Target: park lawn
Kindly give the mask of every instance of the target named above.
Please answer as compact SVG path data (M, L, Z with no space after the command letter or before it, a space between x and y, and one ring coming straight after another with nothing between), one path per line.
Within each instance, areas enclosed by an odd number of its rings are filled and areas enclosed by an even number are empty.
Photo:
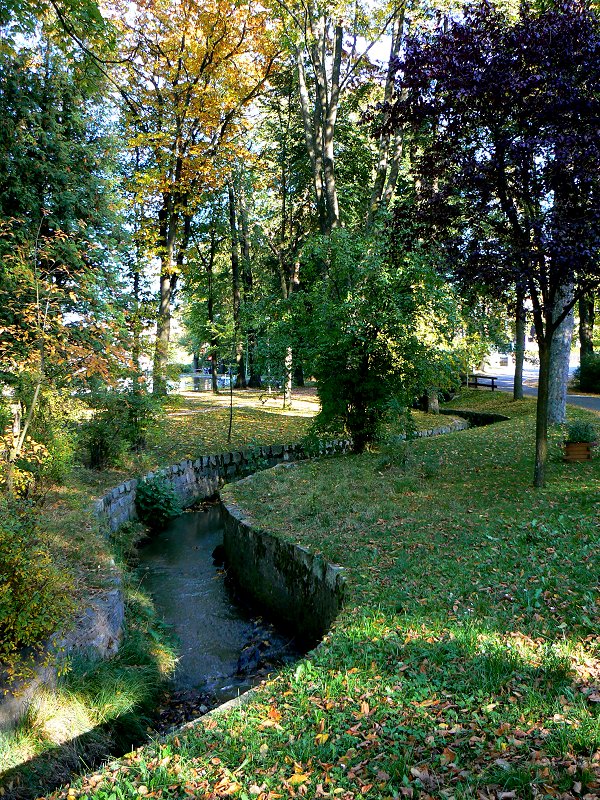
M547 488L532 490L533 402L512 403L506 394L465 391L452 406L515 413L511 421L407 444L408 452L376 452L304 463L289 469L262 472L250 480L226 486L223 499L238 502L257 523L323 554L347 569L348 603L323 644L298 664L267 681L245 707L201 719L193 729L139 749L102 772L73 784L68 794L110 800L131 797L235 797L241 800L297 797L386 798L597 798L600 793L600 658L598 572L599 563L600 459L580 465L565 465L560 461L559 434L554 434Z

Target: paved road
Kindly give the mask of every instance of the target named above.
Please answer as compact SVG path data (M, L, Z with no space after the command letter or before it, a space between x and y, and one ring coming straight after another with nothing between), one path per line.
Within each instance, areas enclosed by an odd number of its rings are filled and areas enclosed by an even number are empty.
M600 396L590 396L574 394L568 394L567 399L567 403L579 406L600 413ZM497 386L504 391L513 391L514 382L512 374L506 373L502 374L498 372ZM529 369L525 371L525 380L530 383L537 380L537 371ZM524 394L537 397L537 388L533 386L524 385ZM493 374L491 369L489 373Z

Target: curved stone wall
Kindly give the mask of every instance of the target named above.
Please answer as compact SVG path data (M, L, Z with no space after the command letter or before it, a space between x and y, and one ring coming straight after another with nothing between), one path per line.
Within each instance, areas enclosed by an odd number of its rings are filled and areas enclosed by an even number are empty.
M234 576L237 585L259 608L268 611L270 615L286 623L301 644L314 645L331 627L343 604L345 589L344 568L325 561L321 555L313 553L306 548L283 540L269 532L253 526L234 502L223 503L225 528L224 543L228 571Z
M343 603L345 581L342 568L328 563L305 548L284 542L266 531L254 529L235 506L229 503L226 507L225 546L230 567L239 585L258 604L290 625L303 642L315 643L329 629ZM214 496L225 481L247 477L259 470L316 456L343 454L351 451L351 441L335 440L321 444L318 452L307 452L301 444L267 446L206 456L193 460L187 460L145 476L162 475L173 487L183 506L188 507ZM113 586L93 597L77 619L72 630L61 637L57 635L51 645L66 653L78 650L91 650L100 658L111 656L118 651L124 620L124 597L119 576L115 574ZM106 521L107 527L112 533L122 524L136 518L135 495L138 481L131 479L115 487L94 504L93 512ZM35 680L16 694L9 692L0 698L0 730L10 727L20 719L39 684L54 685L56 670L40 667ZM426 431L417 432L416 437L434 436L464 429L470 423L459 419Z
M241 478L259 470L275 466L281 463L305 459L313 455L330 455L347 453L351 448L351 442L343 440L337 440L322 444L318 453L308 453L301 444L274 445L204 456L194 460L185 460L169 467L147 474L146 479L160 474L171 484L183 506L188 507L214 496L225 481ZM129 480L114 488L95 503L94 509L96 514L106 519L109 529L114 532L121 524L136 518L135 497L138 480Z
M300 444L268 446L201 457L195 460L187 460L145 476L162 475L173 487L183 506L188 507L214 496L223 483L278 464L307 458L311 456ZM65 654L85 650L93 653L99 658L109 657L117 652L123 633L124 615L124 597L121 587L121 579L115 568L112 586L92 597L68 632L55 636L48 646ZM24 714L36 691L42 685L53 687L56 681L56 668L39 666L32 681L11 691L3 685L0 671L0 731L14 726ZM105 521L109 531L114 532L120 525L136 518L135 495L138 481L132 479L122 483L95 502L93 512ZM349 441L336 440L322 445L317 455L333 455L348 452L352 446Z

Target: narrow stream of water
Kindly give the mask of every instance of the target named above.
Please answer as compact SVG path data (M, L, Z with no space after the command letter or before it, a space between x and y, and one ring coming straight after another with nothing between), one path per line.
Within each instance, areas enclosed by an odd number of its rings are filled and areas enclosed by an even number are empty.
M178 641L180 657L176 672L147 728L152 734L163 734L245 691L284 664L298 659L302 655L295 648L291 637L254 613L234 592L227 579L225 570L213 559L213 553L223 540L223 528L220 506L208 506L205 511L184 513L164 531L138 550L140 572L143 584L153 597L156 608ZM7 800L31 800L49 792L72 778L84 761L88 770L110 756L116 756L143 743L139 730L132 734L125 719L124 727L107 725L105 741L99 727L21 766L2 774L0 794Z
M158 612L173 632L179 645L179 662L173 680L173 688L176 693L202 693L215 699L210 705L226 701L245 691L280 664L298 657L290 637L255 615L231 591L224 570L215 563L213 553L223 540L223 526L219 506L209 506L207 510L186 513L174 520L165 531L156 536L139 550L139 566L143 584L153 597Z

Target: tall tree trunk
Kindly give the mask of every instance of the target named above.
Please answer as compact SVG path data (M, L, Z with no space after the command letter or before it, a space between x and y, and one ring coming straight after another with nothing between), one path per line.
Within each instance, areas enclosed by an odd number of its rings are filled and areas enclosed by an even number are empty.
M548 392L548 424L563 424L566 420L566 404L572 336L574 325L574 314L572 310L554 332L550 349L549 379ZM562 313L567 304L572 303L574 291L573 283L563 287L557 294L554 306L553 319L556 320Z
M325 197L325 191L323 181L323 173L322 152L320 144L322 137L322 114L319 106L316 102L312 111L304 63L305 52L304 48L298 47L296 53L299 83L300 105L302 115L305 144L311 165L313 183L319 228L322 234L327 232Z
M339 206L336 183L334 161L334 151L335 129L338 112L340 88L340 77L342 54L343 30L341 25L336 25L334 33L334 46L329 91L326 85L324 95L327 101L323 134L323 164L327 206L327 218L328 232L340 226ZM326 76L325 65L321 62L318 72L319 84Z
M245 300L249 303L253 301L254 291L250 246L250 236L246 195L243 187L239 191L240 211L240 242L242 257L242 274ZM256 330L251 326L247 333L248 379L246 384L248 388L260 388L261 384L260 373L257 371L255 357L257 343Z
M515 309L515 368L514 377L513 400L519 400L523 399L523 371L526 342L526 327L527 317L524 305L525 296L525 292L523 288L517 286Z
M304 371L303 366L301 362L297 362L294 367L294 382L297 387L305 387L305 382Z
M533 485L537 488L542 488L545 483L545 475L548 447L547 443L548 435L548 399L550 356L550 345L543 336L538 338L539 356L540 360L536 416L534 480Z
M379 209L387 207L393 195L398 175L398 169L402 152L402 140L401 135L393 135L383 132L379 134L377 167L371 195L366 227L370 228ZM394 93L396 61L400 53L403 37L405 10L405 2L399 7L393 23L390 52L386 77L383 102L387 104L391 102Z
M588 355L593 354L593 333L595 318L595 297L591 293L582 297L579 301L579 328L580 350L580 362Z
M239 252L239 239L237 223L236 202L235 192L232 181L228 181L229 214L231 241L232 294L235 349L236 373L238 388L246 388L243 344L241 334L241 278Z
M167 391L167 369L170 339L172 301L176 285L177 277L174 270L174 256L175 240L178 220L173 194L168 193L163 195L162 204L159 213L159 232L161 271L155 347L153 370L153 394L157 396L164 396Z
M134 367L137 377L141 379L142 375L141 360L141 335L142 327L140 315L140 273L137 267L133 270L133 309L132 332L132 359L134 363Z
M207 319L210 331L210 358L211 380L211 390L213 394L218 394L217 362L218 360L218 339L215 328L214 321L214 303L213 280L213 271L216 248L216 239L214 227L211 230L211 247L209 257L206 263L206 267L208 279L207 308Z
M153 368L153 394L157 396L164 396L167 392L167 369L170 339L171 321L171 312L172 300L175 288L177 276L172 273L162 273L160 279L160 295L156 334L155 350Z
M200 366L200 357L198 353L193 353L193 391L200 391L200 378L199 374Z
M292 408L292 386L293 364L292 348L287 346L284 362L284 408Z

